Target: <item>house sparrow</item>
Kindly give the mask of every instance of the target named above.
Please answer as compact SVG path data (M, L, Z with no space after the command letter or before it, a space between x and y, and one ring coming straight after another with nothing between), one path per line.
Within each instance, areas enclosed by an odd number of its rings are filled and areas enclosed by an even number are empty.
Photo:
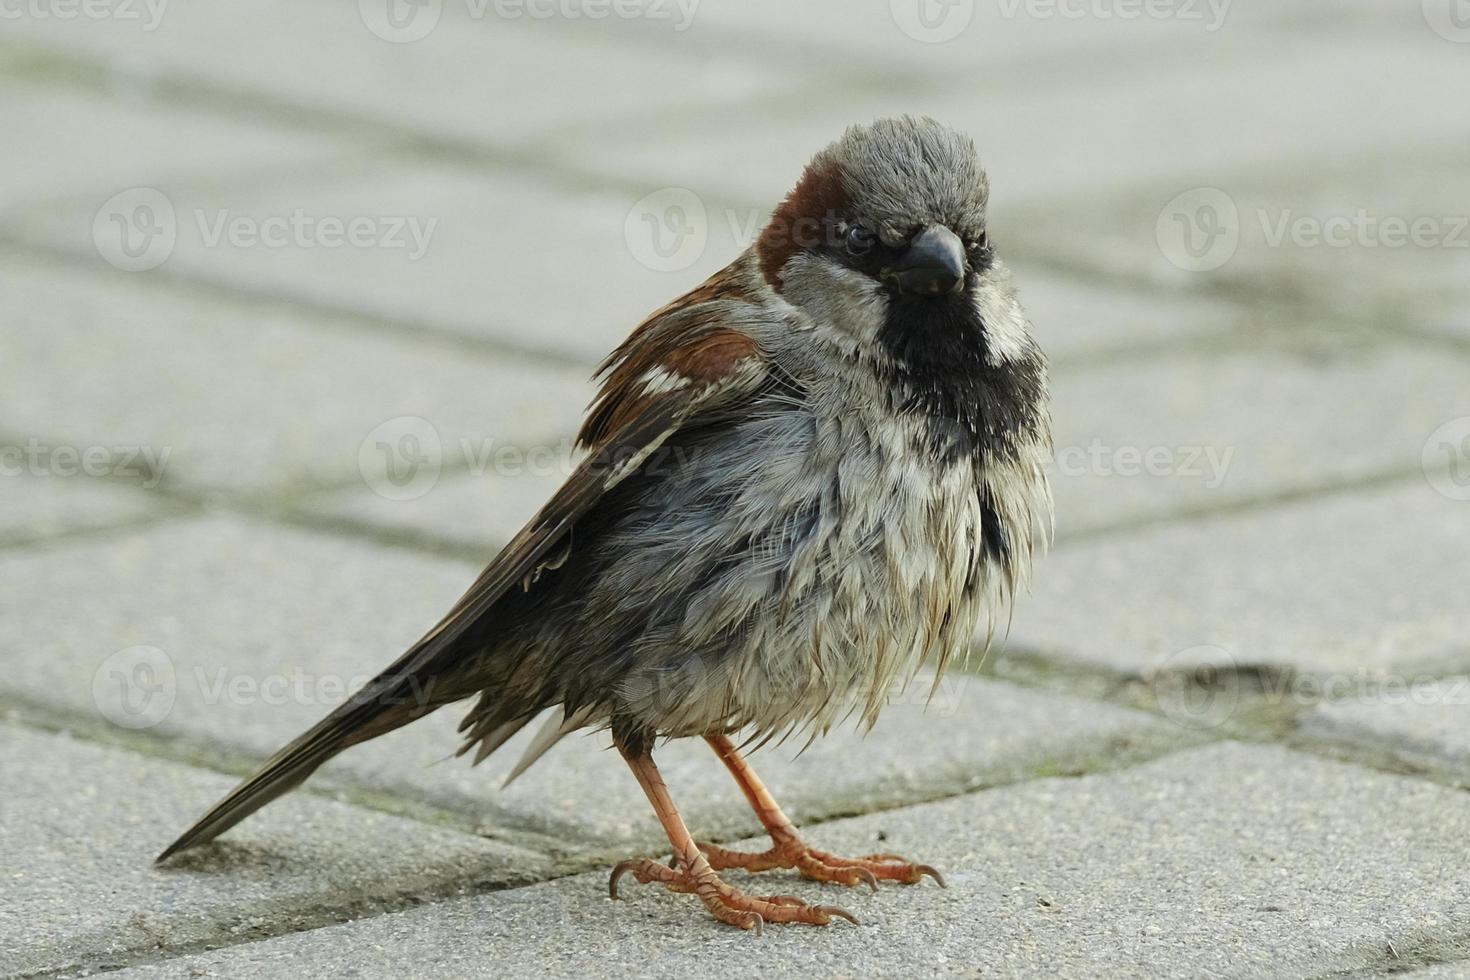
M513 779L563 736L580 729L608 729L668 833L673 861L627 860L613 870L610 893L624 874L693 894L720 920L750 930L771 921L822 924L851 913L786 896L750 897L722 882L720 869L794 869L808 878L850 885L941 878L933 869L886 853L848 860L808 847L747 763L732 735L757 743L797 733L815 737L852 712L870 727L891 693L925 662L940 671L983 621L997 622L1049 531L1051 506L1044 465L1050 449L1044 360L985 227L989 183L969 138L930 120L905 117L852 128L814 158L754 244L706 282L646 318L600 368L601 387L578 437L587 457L541 511L490 564L444 619L373 681L276 755L165 850L159 860L214 838L343 751L456 701L479 696L460 727L477 764L546 709L556 709L511 774ZM658 739L697 736L706 739L738 783L774 842L764 853L742 853L693 840L650 754Z

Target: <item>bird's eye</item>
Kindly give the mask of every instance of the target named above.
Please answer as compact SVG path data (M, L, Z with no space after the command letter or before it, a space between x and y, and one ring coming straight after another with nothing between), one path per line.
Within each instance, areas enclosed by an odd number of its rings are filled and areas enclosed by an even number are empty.
M989 248L988 236L986 232L982 232L977 235L970 238L965 242L968 251L983 251Z
M872 248L876 240L872 232L858 225L853 225L847 230L846 245L848 251L856 255L864 254Z

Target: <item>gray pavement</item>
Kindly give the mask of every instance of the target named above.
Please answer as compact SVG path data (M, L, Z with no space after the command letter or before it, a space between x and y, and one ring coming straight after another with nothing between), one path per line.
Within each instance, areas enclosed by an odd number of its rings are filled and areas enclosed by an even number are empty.
M1461 94L1470 82L1470 37L1450 0L1183 4L785 0L588 3L32 3L6 7L0 55L0 183L0 716L0 976L737 976L1470 976L1464 843L1470 824L1470 616L1464 598L1470 523L1470 201ZM848 905L861 927L770 928L761 940L716 925L687 897L628 883L618 904L604 894L610 862L667 848L635 782L599 736L569 738L512 786L500 787L529 732L476 769L457 758L454 708L341 756L300 791L175 866L153 868L150 858L222 791L417 638L566 473L592 367L643 315L730 261L815 150L850 123L893 112L929 112L972 133L992 173L992 229L1053 362L1058 540L1002 642L940 681L897 696L875 730L762 750L756 764L813 842L840 852L903 851L941 866L951 885L850 893L778 872L738 884ZM758 825L704 745L677 742L659 750L671 789L700 837L744 840Z

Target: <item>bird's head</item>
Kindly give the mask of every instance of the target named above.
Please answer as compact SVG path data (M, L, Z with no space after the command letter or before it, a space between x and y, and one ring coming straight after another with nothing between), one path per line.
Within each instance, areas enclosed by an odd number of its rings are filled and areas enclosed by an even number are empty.
M988 179L970 138L931 119L904 117L853 127L814 157L794 189L777 208L755 247L761 272L772 289L820 323L883 341L902 356L920 345L946 350L965 340L984 347L991 362L1028 354L1025 320L1014 297L1008 274L996 259L987 228Z

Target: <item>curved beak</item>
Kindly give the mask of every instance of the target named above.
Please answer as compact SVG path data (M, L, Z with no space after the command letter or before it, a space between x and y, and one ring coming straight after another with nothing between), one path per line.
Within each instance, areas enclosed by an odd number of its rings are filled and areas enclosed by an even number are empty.
M936 224L928 226L912 239L907 248L891 269L891 274L901 289L907 292L920 295L940 295L956 291L964 281L966 269L966 256L963 244L957 235L945 226Z

